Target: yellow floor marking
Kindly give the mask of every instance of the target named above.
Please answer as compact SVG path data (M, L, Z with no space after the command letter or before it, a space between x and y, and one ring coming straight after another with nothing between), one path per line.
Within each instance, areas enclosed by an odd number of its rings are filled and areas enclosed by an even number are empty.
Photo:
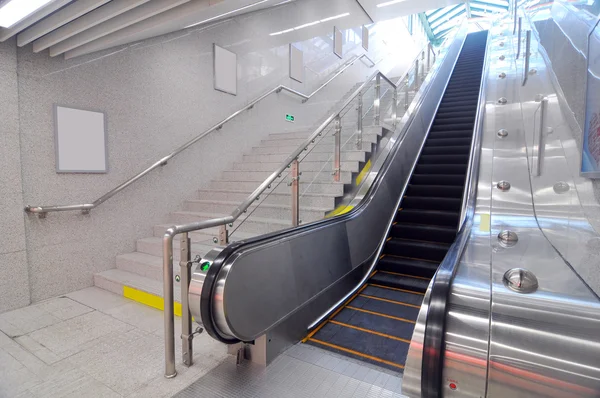
M417 323L415 321L403 318L385 314L377 312L355 307L347 306L346 308L370 314L383 317L400 321L413 324Z
M378 297L364 294L359 295L366 298L368 298L391 303L410 307L419 309L422 308L418 305L411 304L383 298Z
M333 320L330 321L330 322L337 325L350 328L364 332L372 334L391 339L404 342L410 344L411 341L406 339L401 338L383 333L363 328L352 325L347 324Z
M371 283L368 285L372 286L387 289L404 292L414 294L420 295L424 295L424 293L417 292L404 289L397 288L385 286L377 284L373 284Z
M402 369L404 369L404 366L399 364L369 355L356 351L319 340L310 338L310 340L319 344L345 352L365 358L392 366Z
M381 272L394 275L403 276L411 278L422 279L420 280L425 280L429 281L431 278L422 277L399 273L387 271L383 271L383 269Z
M164 300L162 297L139 290L128 286L123 286L123 296L127 298L148 306L164 311ZM180 303L176 302L174 304L174 314L177 316L181 316L182 312Z

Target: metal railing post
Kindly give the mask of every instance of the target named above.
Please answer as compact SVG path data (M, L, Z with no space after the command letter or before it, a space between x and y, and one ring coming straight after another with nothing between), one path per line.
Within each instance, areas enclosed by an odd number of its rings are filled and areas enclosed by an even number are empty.
M357 131L356 148L360 150L361 148L362 150L362 144L363 122L363 96L362 92L359 92L358 96L358 100L357 115L358 116L357 123Z
M300 175L299 170L299 163L297 158L292 161L291 166L291 173L292 177L291 186L291 198L292 226L298 226L300 221L299 218L299 179Z
M518 5L518 0L514 0L513 9L514 13L513 22L513 35L515 34L516 30L517 23Z
M427 69L429 70L431 66L431 56L432 46L430 42L429 41L427 48Z
M341 171L340 167L341 163L341 118L339 114L335 118L334 134L335 138L334 159L334 165L333 163L334 171L334 181L338 182L340 181Z
M538 141L537 162L537 166L536 175L540 176L542 171L544 154L545 150L545 134L547 129L546 125L548 102L548 98L544 97L541 101L540 110L540 125Z
M409 105L409 94L410 88L409 81L408 77L407 77L405 85L405 98L404 109L405 111L408 109Z
M163 287L164 309L164 325L165 347L165 378L172 378L177 375L175 364L174 318L173 275L173 235L171 230L168 230L163 241Z
M379 126L380 122L380 108L381 86L381 78L380 74L377 74L376 79L375 89L374 106L373 104L374 112L374 124Z
M421 56L421 81L422 81L424 76L425 70L425 51L422 51Z
M417 91L419 86L419 61L417 58L415 61L415 74L414 85L415 91Z
M525 86L528 78L529 70L530 47L531 35L531 30L527 30L526 35L526 44L524 57L525 61L523 73L523 81L522 86Z
M218 244L221 246L227 246L229 243L229 231L227 230L227 226L226 224L219 226L218 235Z
M397 123L397 115L398 95L398 88L394 86L393 91L392 113L392 125L395 127Z
M517 50L516 59L518 59L520 55L521 43L521 33L522 21L522 17L519 17L518 20L518 33Z
M184 365L190 367L193 363L193 346L192 342L193 338L192 329L192 317L190 312L188 295L189 291L189 285L191 278L191 242L188 233L181 234L180 249L180 270L181 276L180 281L181 285L182 327L182 332L181 336L182 342L182 358Z

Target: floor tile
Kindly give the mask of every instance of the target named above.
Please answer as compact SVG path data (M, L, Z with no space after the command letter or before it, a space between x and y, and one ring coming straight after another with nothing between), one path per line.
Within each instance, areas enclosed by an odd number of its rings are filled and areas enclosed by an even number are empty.
M68 371L57 375L28 389L29 397L50 398L121 398L122 396L79 369L72 369Z
M135 302L129 301L128 303L103 311L107 314L126 323L148 332L156 332L162 330L164 327L164 319L162 311L149 307L141 305Z
M10 337L24 335L43 328L57 323L61 321L61 319L45 311L37 305L33 305L24 308L0 314L0 330Z
M112 308L128 303L132 301L121 296L96 287L90 287L67 294L66 297L67 297L89 307L103 312Z
M89 312L93 311L93 308L82 304L67 297L58 297L41 302L35 305L40 309L62 320L66 320Z

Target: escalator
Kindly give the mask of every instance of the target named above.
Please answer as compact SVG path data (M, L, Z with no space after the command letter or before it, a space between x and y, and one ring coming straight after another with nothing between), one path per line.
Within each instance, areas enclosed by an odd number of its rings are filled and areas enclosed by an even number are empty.
M362 287L324 322L315 328L303 341L307 343L397 371L403 370L415 323L424 294L430 281L454 240L460 220L462 200L477 109L488 31L469 34L466 38L402 200L374 272Z

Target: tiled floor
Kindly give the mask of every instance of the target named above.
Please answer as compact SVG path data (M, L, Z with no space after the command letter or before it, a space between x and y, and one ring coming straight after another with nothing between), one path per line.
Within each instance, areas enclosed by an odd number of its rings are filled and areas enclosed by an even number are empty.
M168 380L163 377L164 365L163 317L161 312L97 288L89 288L61 297L52 299L17 310L0 314L0 398L49 397L170 397L227 359L226 347L204 334L197 336L194 342L194 365L187 369L181 364L180 351L180 340L176 338L177 368L179 375L174 379ZM180 332L178 318L176 324L176 337Z

